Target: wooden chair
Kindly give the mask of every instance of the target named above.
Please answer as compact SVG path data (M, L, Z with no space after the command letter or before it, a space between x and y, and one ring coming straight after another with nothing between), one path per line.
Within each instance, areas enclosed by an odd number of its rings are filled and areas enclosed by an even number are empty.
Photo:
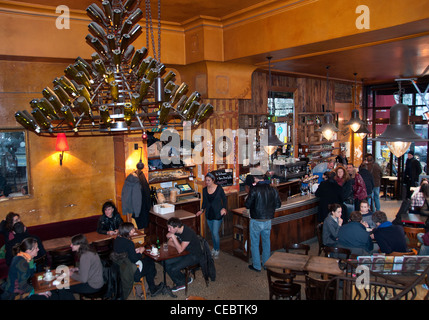
M318 252L319 257L322 252L324 247L323 240L323 222L322 222L318 224L316 228L316 232L318 240L319 247Z
M186 267L183 269L185 273L185 295L187 295L188 289L188 285L190 274L192 273L195 280L195 272L201 267L199 263L197 264L196 264ZM206 284L206 287L208 287L208 280L205 280Z
M351 250L344 248L334 247L324 246L323 251L325 252L325 256L328 257L340 259L349 259L351 255Z
M404 226L403 228L406 236L408 240L407 245L409 249L416 249L418 250L420 246L420 243L417 238L417 234L420 233L425 233L425 229L423 228L418 228L408 227Z
M308 255L310 248L310 246L305 244L294 243L296 244L292 244L285 246L285 251L288 253L292 253Z
M93 242L92 245L97 252L101 259L109 259L110 253L112 252L113 248L113 238L109 239Z
M133 286L133 290L134 296L135 298L137 295L137 290L136 286L141 285L142 290L144 298L144 300L147 300L147 296L146 291L144 280L146 278L142 277L140 280L140 282L135 282Z
M307 275L305 277L305 290L306 300L336 300L336 293L335 282L331 282L330 280L315 279Z
M59 265L63 265L70 266L75 264L74 253L73 253L71 248L69 247L64 247L66 248L55 249L57 250L50 251L51 261L51 269L56 269Z
M269 299L273 301L273 297L280 298L285 298L291 300L301 300L301 285L294 283L292 279L296 276L292 273L279 273L267 268L267 274L269 289Z

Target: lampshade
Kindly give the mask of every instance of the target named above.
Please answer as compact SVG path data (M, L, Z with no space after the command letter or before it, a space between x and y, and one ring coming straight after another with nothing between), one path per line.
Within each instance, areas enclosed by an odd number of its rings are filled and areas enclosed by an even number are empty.
M321 132L325 139L330 140L332 139L335 133L339 131L337 127L333 124L333 116L331 113L327 113L324 115L324 119L325 123L318 129L315 131Z
M56 143L56 151L62 151L60 152L67 151L69 150L68 142L65 133L58 133Z
M387 144L389 148L393 154L398 157L402 156L410 146L411 142L421 142L428 141L428 139L424 139L413 131L412 125L409 125L409 109L405 104L399 103L391 107L390 112L390 118L389 125L387 125L386 129L382 134L377 137L372 139L374 141L381 141L388 142Z
M354 132L362 139L363 139L367 136L366 135L370 133L370 132L367 128L365 124L364 124L362 125L361 125L359 129L356 131Z
M268 122L267 126L268 128L268 142L267 146L264 146L264 149L267 153L271 155L273 153L274 153L278 146L282 146L285 144L284 143L280 141L275 132L275 124L271 122Z
M349 125L353 132L356 132L364 123L359 117L359 112L357 109L353 109L351 115L351 119L345 124L348 125Z

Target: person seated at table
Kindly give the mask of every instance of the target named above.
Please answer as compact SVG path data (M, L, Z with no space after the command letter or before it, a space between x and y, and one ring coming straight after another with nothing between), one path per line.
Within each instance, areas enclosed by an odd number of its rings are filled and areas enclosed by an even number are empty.
M376 226L372 231L371 237L376 241L379 247L381 252L388 254L394 252L408 252L404 231L402 226L397 225L393 225L392 222L388 221L387 216L383 211L377 211L372 215L372 219Z
M119 225L124 222L123 221L116 207L113 202L108 201L103 204L102 209L102 216L98 219L97 232L101 234L116 235L118 232Z
M103 272L103 268L100 257L97 253L89 244L86 237L81 234L79 234L72 237L71 242L71 247L72 251L77 253L78 261L78 267L70 268L70 277L80 282L80 283L70 287L70 290L74 293L87 294L94 293L100 290L104 286Z
M372 218L373 212L370 211L370 206L368 200L365 199L361 201L360 206L360 212L362 216L362 222L366 222L368 226L368 228L372 229L376 226Z
M13 229L13 225L16 223L20 221L20 215L16 213L12 212L10 212L6 215L5 219L0 222L0 233L3 235L5 244L8 240L12 240L14 236Z
M73 295L63 290L51 291L35 294L34 289L29 280L31 279L35 272L36 268L33 259L37 256L39 249L38 244L36 239L31 237L23 240L22 242L15 245L14 250L15 255L9 268L9 271L7 279L2 285L3 293L1 296L1 300L14 300L19 294L24 298L32 300L43 300L47 299L58 300L74 300Z
M341 205L337 204L329 204L328 207L330 213L325 219L323 225L323 245L331 247L336 247L338 240L338 232L343 223L343 219L341 217L342 213L342 209Z
M185 282L186 278L181 270L188 266L200 263L202 252L200 242L195 232L190 228L182 223L180 219L173 217L167 221L168 230L167 237L169 245L175 247L179 253L181 253L186 250L190 254L170 259L165 261L165 270L175 284L171 291L175 292L185 289ZM192 278L190 278L188 283L192 283Z
M429 183L427 179L423 178L418 188L416 188L411 196L411 204L410 213L419 213L421 208L424 204L426 198L429 197Z
M46 255L46 252L44 248L41 240L38 236L32 235L27 232L27 229L23 223L20 221L13 225L14 238L5 244L5 249L6 253L5 254L6 263L9 267L11 263L14 256L13 251L14 245L21 243L25 239L31 237L37 240L39 250L37 255L35 258L36 260ZM46 265L36 265L37 272L41 272Z
M149 257L142 254L145 250L144 246L136 248L134 243L130 238L136 233L135 226L129 222L124 222L119 226L118 235L114 241L113 250L117 254L126 253L129 260L133 265L136 265L133 277L134 282L140 282L141 277L145 277L152 297L156 296L162 292L164 287L163 283L155 285L156 270L154 261ZM137 267L137 263L143 266Z
M372 240L369 233L366 229L367 227L366 223L362 221L362 214L358 211L353 211L350 216L350 222L341 226L338 235L338 247L350 249L352 254L359 255L366 255L371 254L374 248Z

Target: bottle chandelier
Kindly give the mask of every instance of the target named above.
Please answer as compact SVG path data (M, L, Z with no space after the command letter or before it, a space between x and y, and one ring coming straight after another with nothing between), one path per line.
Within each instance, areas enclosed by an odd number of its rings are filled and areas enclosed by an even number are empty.
M49 135L61 132L85 135L122 133L122 134L151 131L156 132L168 127L181 127L187 120L191 125L198 126L213 113L213 105L201 103L201 94L195 91L187 96L190 87L184 82L177 86L174 81L176 74L172 71L166 72L166 66L160 62L160 25L158 32L158 60L153 47L154 57L149 56L146 46L136 50L132 44L142 32L142 28L137 22L143 18L143 12L139 7L139 0L114 1L106 0L102 2L102 9L93 3L85 10L92 21L88 26L89 33L86 37L86 42L96 51L91 55L92 61L89 62L80 57L76 58L74 63L66 67L63 75L54 79L52 88L48 86L43 89L42 98L30 100L31 111L23 110L15 113L16 121L25 128L40 135ZM150 0L146 0L146 24L147 40L150 30L152 35L150 8ZM160 3L157 10L160 16Z

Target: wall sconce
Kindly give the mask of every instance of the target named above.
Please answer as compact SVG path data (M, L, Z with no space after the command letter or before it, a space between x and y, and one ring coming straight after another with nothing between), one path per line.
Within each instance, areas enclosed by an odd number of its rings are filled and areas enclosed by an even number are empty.
M58 133L56 143L56 151L60 151L61 152L59 156L60 164L61 165L62 165L63 155L64 155L64 151L69 151L69 148L67 140L65 133Z
M409 109L405 104L399 103L391 107L390 112L390 118L389 125L387 125L386 129L382 134L377 137L372 139L374 141L384 141L387 145L392 153L397 157L402 156L408 149L412 142L421 142L428 141L428 139L424 139L413 131L412 125L409 125Z

